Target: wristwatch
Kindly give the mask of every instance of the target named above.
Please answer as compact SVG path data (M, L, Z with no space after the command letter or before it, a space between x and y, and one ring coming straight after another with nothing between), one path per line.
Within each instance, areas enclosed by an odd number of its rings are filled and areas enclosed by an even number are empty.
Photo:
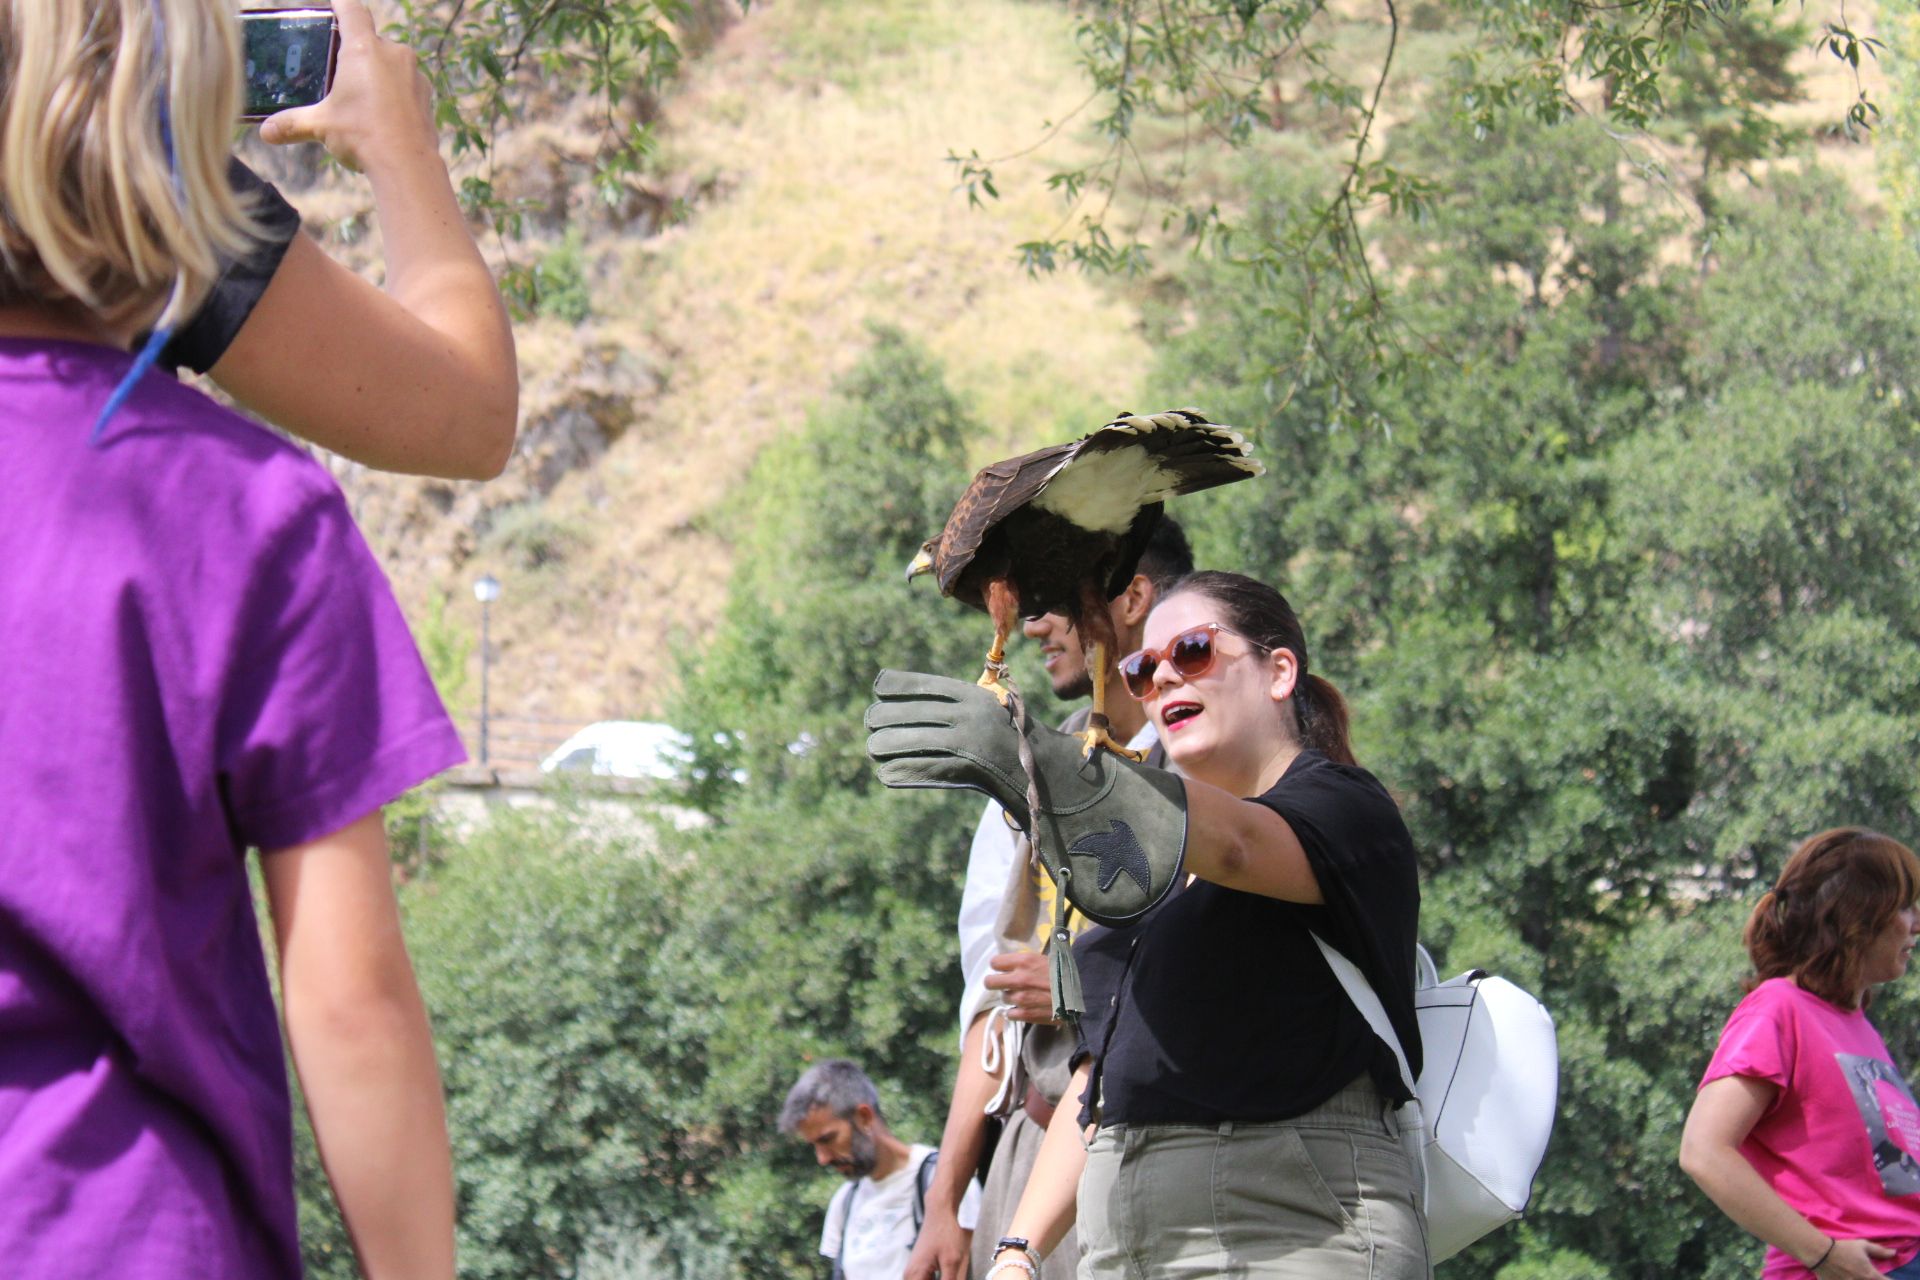
M1017 1249L1030 1254L1032 1253L1030 1242L1027 1238L1009 1236L1003 1236L998 1241L995 1247L993 1256L997 1258L1000 1253L1010 1249Z

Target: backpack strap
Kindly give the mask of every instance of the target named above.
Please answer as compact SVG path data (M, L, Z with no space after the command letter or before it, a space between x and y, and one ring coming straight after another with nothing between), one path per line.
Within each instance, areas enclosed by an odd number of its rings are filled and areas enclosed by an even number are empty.
M925 1219L926 1209L926 1199L935 1171L939 1152L936 1148L924 1158L916 1173L912 1206L912 1216L916 1241Z
M836 1194L828 1212L832 1213L834 1204L839 1204L841 1215L839 1242L831 1269L831 1280L845 1280L844 1257L847 1244L847 1231L850 1224L851 1211L858 1187L858 1181L850 1181Z

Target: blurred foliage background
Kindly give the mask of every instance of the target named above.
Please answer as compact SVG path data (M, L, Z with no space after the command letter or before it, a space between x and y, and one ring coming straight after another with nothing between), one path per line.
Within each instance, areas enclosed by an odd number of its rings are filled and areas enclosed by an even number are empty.
M1202 564L1265 577L1295 601L1324 672L1352 701L1358 753L1400 799L1424 857L1423 935L1445 971L1484 966L1534 990L1557 1017L1564 1063L1560 1123L1528 1217L1443 1267L1458 1280L1725 1280L1757 1272L1760 1249L1712 1209L1674 1164L1684 1109L1745 971L1738 935L1749 905L1800 837L1833 824L1866 823L1913 842L1920 796L1920 416L1919 262L1767 109L1797 99L1793 51L1837 36L1786 7L1661 4L1532 6L1560 23L1645 7L1662 39L1647 66L1547 68L1536 31L1489 64L1485 32L1457 93L1479 92L1468 111L1419 114L1368 146L1396 176L1320 250L1301 249L1302 218L1341 198L1325 157L1228 148L1207 180L1232 200L1226 248L1184 257L1156 276L1142 315L1153 355L1146 410L1188 403L1249 430L1269 476L1179 505ZM968 797L882 791L865 765L859 718L879 666L971 674L987 640L985 621L905 585L902 571L1006 425L982 420L922 343L877 325L860 360L794 434L767 446L713 525L736 553L720 621L681 632L672 719L695 744L667 817L642 839L571 811L503 816L468 839L424 830L425 808L399 810L395 843L412 849L401 894L452 1101L463 1273L478 1277L725 1278L825 1274L814 1247L833 1180L773 1127L783 1092L810 1060L843 1053L866 1064L898 1133L925 1140L939 1132L955 1047L952 921L976 804ZM1625 152L1615 116L1565 107L1564 77L1616 74L1647 128L1677 149L1656 172ZM308 1142L301 1179L309 1268L323 1280L353 1272ZM1901 1063L1920 1064L1916 1001L1892 990L1873 1014ZM667 68L671 6L648 4L646 40L607 52ZM1094 425L1046 418L1021 428L1038 444ZM464 74L489 82L483 46L460 35ZM1106 32L1132 10L1104 3L1083 11ZM1046 689L1031 655L1015 648L1016 680ZM1488 5L1496 30L1528 6ZM1413 5L1394 22L1447 22Z

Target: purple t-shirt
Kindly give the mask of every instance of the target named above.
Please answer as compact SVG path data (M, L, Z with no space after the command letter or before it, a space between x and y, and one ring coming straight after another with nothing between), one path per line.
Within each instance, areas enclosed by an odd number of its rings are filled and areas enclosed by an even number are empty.
M117 1280L298 1276L287 1071L243 861L248 845L270 850L335 832L459 759L463 752L384 578L327 473L295 448L162 375L148 375L93 448L88 432L130 358L92 345L0 340L0 1253L6 1275L114 1276Z

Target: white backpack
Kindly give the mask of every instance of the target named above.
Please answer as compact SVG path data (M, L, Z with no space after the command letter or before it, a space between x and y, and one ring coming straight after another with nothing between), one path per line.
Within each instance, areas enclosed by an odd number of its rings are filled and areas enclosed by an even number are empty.
M1356 965L1318 936L1313 935L1334 974L1375 1033L1391 1050L1417 1099L1399 1110L1402 1138L1412 1153L1427 1218L1431 1259L1436 1265L1522 1213L1551 1134L1557 1098L1558 1066L1557 1043L1551 1015L1532 996L1506 980L1474 970L1442 983L1426 948L1418 946L1415 1004L1423 1048L1423 1071L1411 1082L1406 1057L1375 991Z

